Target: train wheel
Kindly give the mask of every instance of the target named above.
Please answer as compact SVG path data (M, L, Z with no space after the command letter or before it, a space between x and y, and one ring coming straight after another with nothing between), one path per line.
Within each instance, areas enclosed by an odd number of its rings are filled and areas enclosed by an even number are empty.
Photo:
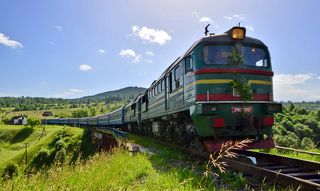
M189 135L190 139L189 144L189 148L201 151L205 151L204 146L198 135L198 134L194 127L192 127L189 131Z

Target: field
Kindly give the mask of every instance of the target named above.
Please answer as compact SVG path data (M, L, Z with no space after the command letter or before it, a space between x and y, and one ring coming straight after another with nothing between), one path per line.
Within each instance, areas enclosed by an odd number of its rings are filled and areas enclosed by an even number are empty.
M33 129L20 125L0 125L0 171L5 167L7 163L12 162L17 164L21 166L21 169L25 168L25 144L28 144L28 151L27 155L28 159L28 165L36 155L43 148L47 148L56 140L58 133L65 129L63 126L45 126L45 133L40 126ZM72 136L80 137L84 131L79 128L68 128L68 131L74 135Z
M204 173L206 171L205 162L200 162L193 160L183 153L155 143L149 138L144 138L131 135L129 138L130 142L138 143L147 148L149 152L132 154L120 148L116 148L111 152L104 152L98 153L93 157L86 161L79 161L74 165L54 166L47 171L41 171L28 177L24 176L19 176L12 180L4 182L4 190L34 190L129 190L235 190L250 186L247 179L240 174L236 173L228 172L217 177L210 176L205 176ZM262 184L261 188L266 189L271 188Z

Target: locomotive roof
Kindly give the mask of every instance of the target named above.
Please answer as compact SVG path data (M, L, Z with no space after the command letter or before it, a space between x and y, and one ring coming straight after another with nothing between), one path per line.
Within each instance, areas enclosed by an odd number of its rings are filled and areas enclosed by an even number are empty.
M197 41L181 56L176 59L162 74L157 80L152 83L148 89L156 85L158 81L161 79L170 71L186 56L197 46L200 44L220 43L226 43L239 42L244 43L262 45L260 46L266 46L262 41L251 37L247 37L247 36L242 40L235 40L231 39L227 32L222 34L216 35L212 35L206 36L201 38Z

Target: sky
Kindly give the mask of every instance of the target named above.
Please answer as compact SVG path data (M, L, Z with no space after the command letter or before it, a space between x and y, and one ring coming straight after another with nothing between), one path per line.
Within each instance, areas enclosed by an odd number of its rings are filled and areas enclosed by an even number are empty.
M1 8L0 15L1 20L0 29L0 96L26 96L75 98L118 89L129 86L149 87L153 80L157 79L161 74L175 59L183 54L194 42L203 36L204 27L210 23L210 32L222 33L239 23L247 28L247 36L260 39L269 47L274 73L274 97L276 101L313 101L320 100L320 48L320 16L319 11L320 1L316 0L303 1L299 0L246 0L238 1L226 0L222 1L210 0L163 0L159 1L143 0L119 0L115 1L99 0L50 0L42 1L30 0L26 1L10 0L2 0L0 4Z

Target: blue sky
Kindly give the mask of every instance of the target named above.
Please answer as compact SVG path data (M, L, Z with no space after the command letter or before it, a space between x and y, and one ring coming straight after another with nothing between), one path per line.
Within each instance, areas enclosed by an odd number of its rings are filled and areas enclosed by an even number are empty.
M193 42L202 37L204 25L211 23L210 32L222 33L240 22L242 26L247 26L247 36L259 38L268 46L271 53L274 73L274 92L276 100L291 100L295 101L310 100L320 100L320 63L319 59L320 29L320 15L318 11L320 1L314 0L303 1L275 0L256 1L256 0L230 1L196 0L198 1L169 0L153 1L143 0L127 1L121 0L117 1L95 0L90 1L76 0L19 1L15 0L1 0L0 46L0 96L32 96L72 98L95 94L128 86L138 86L147 87L179 56L191 46Z

